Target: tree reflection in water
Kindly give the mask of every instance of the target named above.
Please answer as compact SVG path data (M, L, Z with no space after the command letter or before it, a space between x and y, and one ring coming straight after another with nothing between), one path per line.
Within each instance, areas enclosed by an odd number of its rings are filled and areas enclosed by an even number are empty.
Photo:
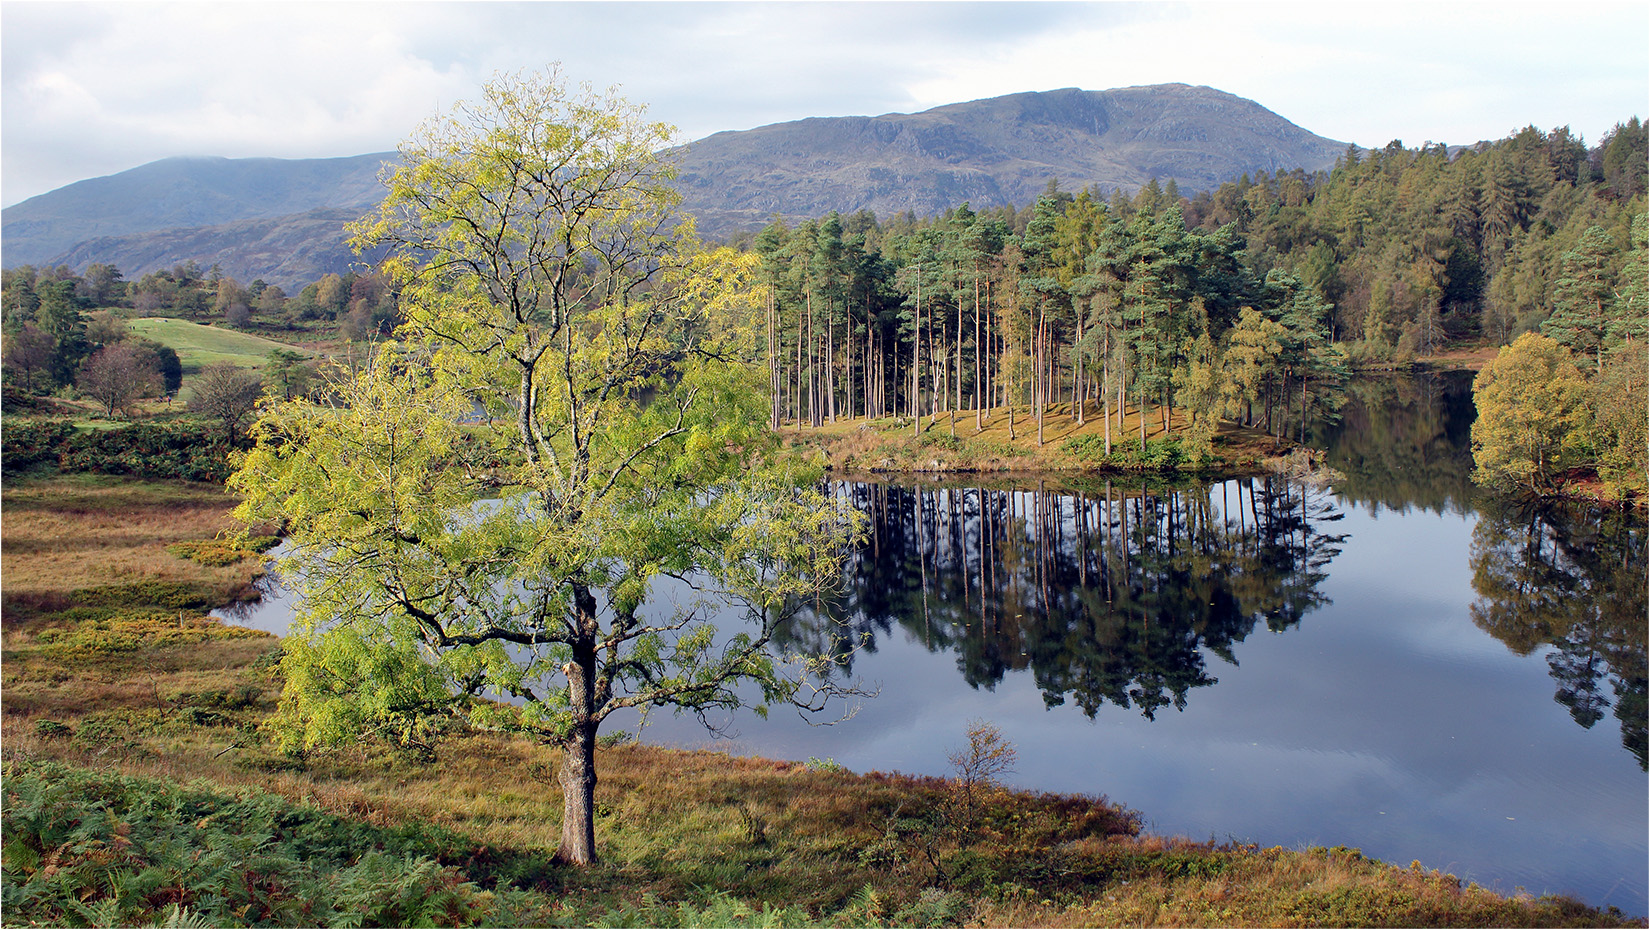
M1546 659L1558 688L1554 697L1582 727L1591 729L1612 706L1622 729L1622 744L1646 770L1646 615L1646 537L1644 524L1624 514L1590 512L1582 508L1485 499L1473 534L1470 554L1476 600L1470 609L1475 624L1523 656L1547 644L1554 648Z
M831 644L851 669L850 640L820 641L845 629L869 652L897 625L934 651L955 650L961 673L972 687L993 688L1010 669L1030 669L1049 707L1072 700L1091 718L1107 703L1136 708L1150 720L1166 704L1184 710L1191 689L1214 684L1204 651L1237 665L1233 648L1259 625L1281 633L1328 600L1318 589L1344 537L1322 529L1342 517L1328 496L1276 477L1170 487L1108 482L1054 492L1038 486L1012 488L844 482L837 487L872 518L869 539L850 561L842 595L803 611L790 634L812 650Z

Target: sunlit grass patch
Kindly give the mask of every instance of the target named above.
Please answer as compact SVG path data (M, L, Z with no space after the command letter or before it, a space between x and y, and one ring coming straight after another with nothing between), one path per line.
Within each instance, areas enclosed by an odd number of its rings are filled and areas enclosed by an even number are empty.
M276 350L299 351L296 347L259 336L219 327L208 326L180 319L149 317L127 321L134 335L154 340L172 348L177 352L186 376L195 374L208 365L223 362L228 362L244 367L260 367L266 363L271 352Z
M7 482L4 493L0 571L4 576L4 611L7 626L81 605L187 607L214 606L245 593L262 568L255 558L220 565L205 565L179 558L166 548L182 540L212 538L233 528L227 513L235 502L220 486L172 481L144 481L92 475L64 475Z
M165 649L187 644L198 644L210 639L268 639L268 634L254 630L226 625L211 618L189 615L181 612L175 618L168 614L149 612L136 614L86 619L74 624L41 630L35 639L36 648L50 658L69 664L87 664L120 653Z

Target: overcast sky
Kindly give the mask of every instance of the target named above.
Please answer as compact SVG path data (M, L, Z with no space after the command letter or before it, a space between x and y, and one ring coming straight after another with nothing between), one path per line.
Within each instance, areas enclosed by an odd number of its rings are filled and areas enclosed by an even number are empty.
M561 62L568 77L621 91L681 130L683 140L805 117L909 112L982 97L1074 86L1092 90L1168 82L1208 85L1258 102L1313 133L1362 145L1464 143L1503 137L1526 125L1569 126L1592 144L1620 120L1650 115L1650 4L1569 2L1163 3L1156 2L954 3L334 2L90 3L7 0L0 4L0 202L8 205L63 185L176 155L331 157L391 150L419 121L469 97L493 74Z

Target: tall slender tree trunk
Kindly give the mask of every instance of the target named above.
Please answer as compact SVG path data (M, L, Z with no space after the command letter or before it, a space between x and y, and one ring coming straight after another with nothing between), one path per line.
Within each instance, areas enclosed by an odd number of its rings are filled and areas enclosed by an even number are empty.
M956 384L955 389L955 401L952 405L950 429L951 437L955 438L955 424L957 412L961 409L961 405L963 401L963 378L964 368L963 337L964 307L959 299L957 305L955 371Z
M826 384L830 421L834 423L838 420L837 387L837 370L836 347L834 341L834 303L828 303L826 314L826 352L825 356Z
M976 413L976 433L983 431L983 398L982 389L984 374L984 361L985 357L982 327L980 297L980 282L978 272L977 261L973 281L974 285L975 361L975 374L973 396L973 401Z
M805 338L805 330L800 319L799 321L796 346L796 361L795 396L794 400L796 431L800 433L803 419L803 382L805 375L803 349Z
M865 416L868 422L873 417L873 382L874 338L875 328L873 324L869 300L867 300L866 309L866 343L863 357L864 365L864 387Z
M1147 418L1145 406L1146 398L1140 372L1136 372L1136 382L1139 387L1138 396L1138 411L1140 423L1140 439L1141 451L1145 452L1146 442ZM1142 337L1146 335L1145 320L1145 303L1142 299L1141 304L1140 332Z
M806 383L807 387L807 416L810 427L818 426L817 383L818 379L817 364L816 338L814 329L810 290L805 293L805 318L804 323L805 331L800 338L807 343Z
M1111 420L1109 414L1109 397L1107 393L1108 388L1111 362L1110 351L1110 335L1108 326L1103 344L1102 369L1100 387L1101 416L1103 421L1105 454L1109 457L1112 451L1112 443Z
M768 291L766 322L767 326L770 398L770 428L777 431L780 427L782 396L783 392L780 380L779 351L776 341L777 324L775 302L771 287Z
M843 375L846 404L844 414L847 419L853 419L855 415L854 394L856 383L854 372L854 362L855 342L852 331L852 315L845 296L844 300L845 312L845 336L844 347L847 355L846 364Z
M1084 408L1087 397L1083 377L1084 368L1081 350L1074 344L1074 387L1073 392L1076 422L1080 426L1084 424Z
M913 436L920 436L921 431L920 378L921 316L921 299L922 287L921 266L918 262L916 297L914 317L913 344L911 406L913 422Z
M1034 368L1034 387L1033 391L1036 414L1037 432L1037 445L1044 445L1044 408L1047 402L1044 368L1047 358L1046 309L1040 306L1037 333L1037 356Z

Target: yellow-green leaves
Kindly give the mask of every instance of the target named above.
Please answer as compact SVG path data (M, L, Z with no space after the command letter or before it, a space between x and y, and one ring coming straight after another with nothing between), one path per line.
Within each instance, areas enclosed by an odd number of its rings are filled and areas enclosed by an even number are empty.
M553 75L503 77L486 87L483 97L421 127L383 178L390 192L379 210L350 227L355 246L391 248L382 270L397 288L406 322L393 345L321 403L292 402L272 408L258 426L259 443L234 479L246 519L281 520L290 530L283 576L302 596L281 718L291 739L306 746L369 730L402 734L417 714L464 707L469 695L521 702L519 722L552 741L586 746L605 716L622 705L738 706L737 682L754 679L771 700L792 692L767 651L780 606L834 585L856 520L846 505L802 484L809 476L786 465L766 424L765 295L754 256L698 246L659 156L671 132L616 96L569 88ZM469 707L492 724L501 714L473 702Z
M1539 493L1550 490L1561 471L1575 463L1575 453L1585 440L1588 384L1567 350L1553 339L1529 332L1504 349L1474 379L1474 400L1479 414L1471 429L1477 480L1487 484Z

